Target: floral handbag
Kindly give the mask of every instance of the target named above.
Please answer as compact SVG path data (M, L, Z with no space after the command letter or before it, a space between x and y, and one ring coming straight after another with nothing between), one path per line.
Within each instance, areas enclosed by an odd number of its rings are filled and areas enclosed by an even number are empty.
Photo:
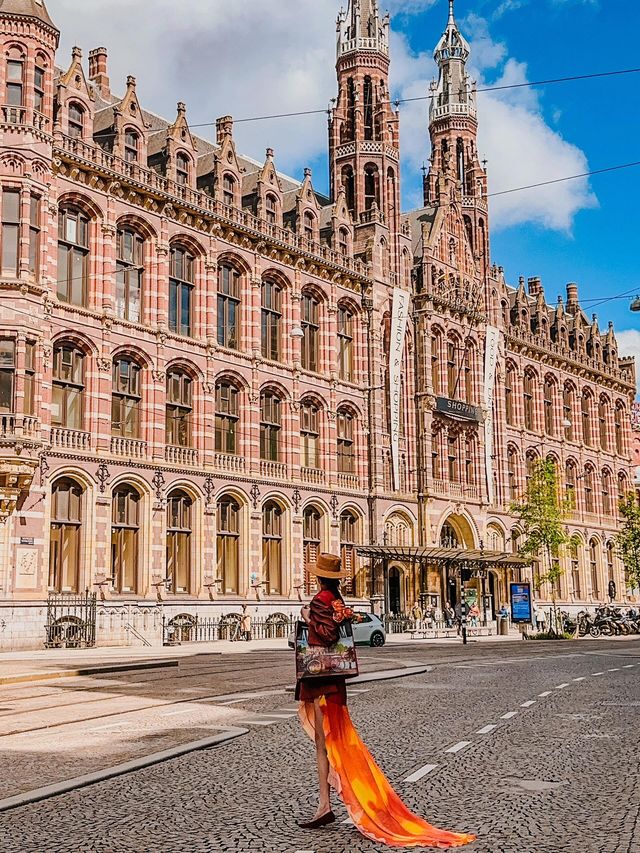
M351 622L346 620L339 624L339 636L337 642L330 646L309 646L308 639L308 625L302 621L297 621L295 646L296 658L296 673L297 679L310 679L335 676L350 678L358 676L359 672L354 639Z

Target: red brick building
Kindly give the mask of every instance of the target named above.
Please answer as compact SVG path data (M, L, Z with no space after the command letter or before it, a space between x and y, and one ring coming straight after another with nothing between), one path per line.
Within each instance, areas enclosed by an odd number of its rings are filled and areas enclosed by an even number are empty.
M294 612L310 584L304 568L319 549L340 551L351 572L349 594L403 612L421 597L439 606L458 595L456 581L432 566L419 570L414 559L387 559L383 566L357 554L358 546L457 546L509 553L518 541L508 509L536 455L552 455L577 498L571 526L584 543L566 561L559 597L576 608L603 599L610 578L624 601L624 577L610 543L617 526L616 498L631 484L629 408L634 386L633 362L618 358L615 336L581 311L575 284L567 287L567 300L549 307L538 278L511 288L491 258L487 175L478 157L475 91L466 71L468 48L452 15L435 53L440 69L430 113L431 157L422 210L400 214L400 122L389 101L389 19L381 17L376 0L353 0L338 22L338 98L329 124L330 198L315 190L308 169L300 181L278 173L271 149L260 164L236 151L231 116L218 119L215 144L192 134L183 103L171 121L146 112L130 76L124 94L111 91L106 49L91 50L87 68L77 47L69 61L56 55L59 33L40 0L0 1L1 87L2 268L0 282L0 514L0 617L6 622L0 646L40 644L48 594L99 590L98 640L127 643L132 628L156 642L162 618L235 612L246 598L263 614ZM495 570L482 589L491 612L506 597L508 573Z

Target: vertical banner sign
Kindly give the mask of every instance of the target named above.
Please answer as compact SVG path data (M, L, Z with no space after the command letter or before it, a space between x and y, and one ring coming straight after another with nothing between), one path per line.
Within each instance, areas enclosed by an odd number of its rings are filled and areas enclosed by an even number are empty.
M493 467L494 445L494 409L493 405L499 341L499 328L488 325L486 329L484 381L484 405L486 413L485 422L485 457L488 501L490 505L494 503L494 486Z
M408 316L409 300L409 292L394 287L391 326L389 360L389 386L391 445L392 464L394 488L398 491L400 484L399 444L401 422L402 388L402 372L405 340Z

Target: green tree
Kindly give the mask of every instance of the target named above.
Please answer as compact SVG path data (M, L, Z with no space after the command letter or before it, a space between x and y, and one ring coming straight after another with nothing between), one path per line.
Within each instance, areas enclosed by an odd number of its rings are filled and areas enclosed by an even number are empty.
M620 512L624 520L622 527L615 539L619 554L624 564L628 585L632 588L640 587L640 499L635 492L629 492L619 503Z
M567 517L573 508L572 496L564 496L559 479L556 464L551 460L545 459L534 462L522 500L512 502L511 513L518 517L523 529L524 537L519 549L520 556L539 560L542 569L537 584L547 582L551 585L552 605L554 618L551 630L556 634L558 627L558 616L556 600L556 593L559 581L564 572L559 558L561 548L571 541L565 525Z

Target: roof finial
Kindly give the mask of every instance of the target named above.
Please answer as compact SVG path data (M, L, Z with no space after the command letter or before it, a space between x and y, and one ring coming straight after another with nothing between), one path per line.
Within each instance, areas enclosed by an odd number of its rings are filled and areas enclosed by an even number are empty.
M449 0L449 23L453 23L455 22L454 11L454 0Z

